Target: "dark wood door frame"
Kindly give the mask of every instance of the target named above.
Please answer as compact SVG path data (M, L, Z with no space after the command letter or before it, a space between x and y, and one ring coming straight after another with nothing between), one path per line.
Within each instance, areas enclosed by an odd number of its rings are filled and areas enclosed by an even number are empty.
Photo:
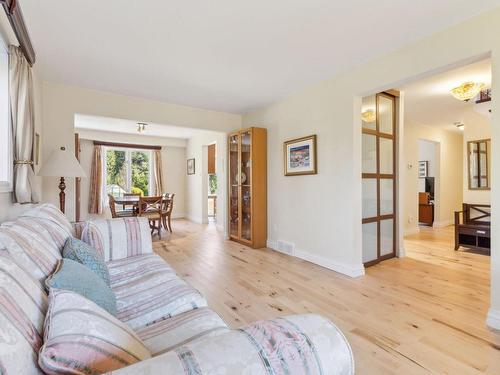
M362 178L367 178L376 179L377 216L362 219L362 224L371 223L377 223L377 259L364 263L365 268L396 256L397 228L397 156L397 137L396 96L391 92L376 93L376 130L362 128L362 133L376 136L376 173L362 173ZM379 97L385 97L392 100L393 116L393 129L392 134L389 134L380 132L379 119ZM381 215L380 210L380 181L384 179L391 179L393 182L393 207L392 214ZM392 167L393 166L392 174L386 174L380 173L380 138L391 139L393 143ZM393 248L390 254L381 255L381 236L380 225L381 221L393 219Z

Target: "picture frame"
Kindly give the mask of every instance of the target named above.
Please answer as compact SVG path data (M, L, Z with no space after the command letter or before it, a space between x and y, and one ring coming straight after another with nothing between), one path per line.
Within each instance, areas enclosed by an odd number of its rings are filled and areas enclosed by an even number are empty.
M35 133L34 153L34 161L35 165L39 165L40 157L40 137L39 133Z
M188 175L192 175L195 174L195 158L190 158L192 159L187 159L187 173Z
M418 176L419 178L423 178L428 177L428 161L419 161L418 164Z
M289 140L284 142L283 146L284 160L284 176L291 176L317 174L317 135L310 135L303 137Z

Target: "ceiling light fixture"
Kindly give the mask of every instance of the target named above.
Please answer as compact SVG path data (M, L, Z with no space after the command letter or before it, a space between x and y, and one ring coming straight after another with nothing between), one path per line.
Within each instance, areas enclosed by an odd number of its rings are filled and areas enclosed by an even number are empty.
M484 83L470 82L465 82L459 86L452 89L450 94L457 99L461 101L465 101L466 102L473 98L483 89L485 85Z
M146 129L147 123L139 122L137 124L137 132L139 133L143 133Z
M369 123L375 122L376 120L376 114L374 110L370 109L363 111L361 115L362 121Z
M464 129L464 123L462 122L455 122L454 124L458 129L463 131Z

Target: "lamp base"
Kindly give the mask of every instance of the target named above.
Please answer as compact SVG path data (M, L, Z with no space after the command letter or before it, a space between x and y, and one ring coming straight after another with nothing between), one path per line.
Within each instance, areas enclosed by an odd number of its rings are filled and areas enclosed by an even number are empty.
M64 191L66 187L64 177L61 177L60 180L59 187L60 191L59 196L60 210L63 212L61 213L65 213L65 193Z

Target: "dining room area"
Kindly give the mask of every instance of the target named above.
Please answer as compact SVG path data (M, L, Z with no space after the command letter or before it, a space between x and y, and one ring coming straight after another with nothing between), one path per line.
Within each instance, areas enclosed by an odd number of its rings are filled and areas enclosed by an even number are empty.
M225 162L224 148L217 149L216 167L208 165L207 145L221 144L225 143L226 135L194 129L182 129L176 126L78 114L75 118L75 144L76 156L87 177L77 179L75 189L75 221L133 217L146 217L149 223L153 240L169 239L182 231L183 221L187 220L200 224L210 223L220 231L225 231L224 219L225 209L222 205L216 212L210 211L207 199L207 184L211 186L214 194L223 200L225 193L225 179L223 163ZM210 177L215 178L221 183L214 186L210 185Z
M112 218L139 217L144 217L148 220L152 236L157 235L159 240L162 238L162 230L166 233L173 233L171 220L174 203L174 193L166 193L154 196L141 196L141 193L136 193L128 192L116 197L108 193L108 202L111 215Z

